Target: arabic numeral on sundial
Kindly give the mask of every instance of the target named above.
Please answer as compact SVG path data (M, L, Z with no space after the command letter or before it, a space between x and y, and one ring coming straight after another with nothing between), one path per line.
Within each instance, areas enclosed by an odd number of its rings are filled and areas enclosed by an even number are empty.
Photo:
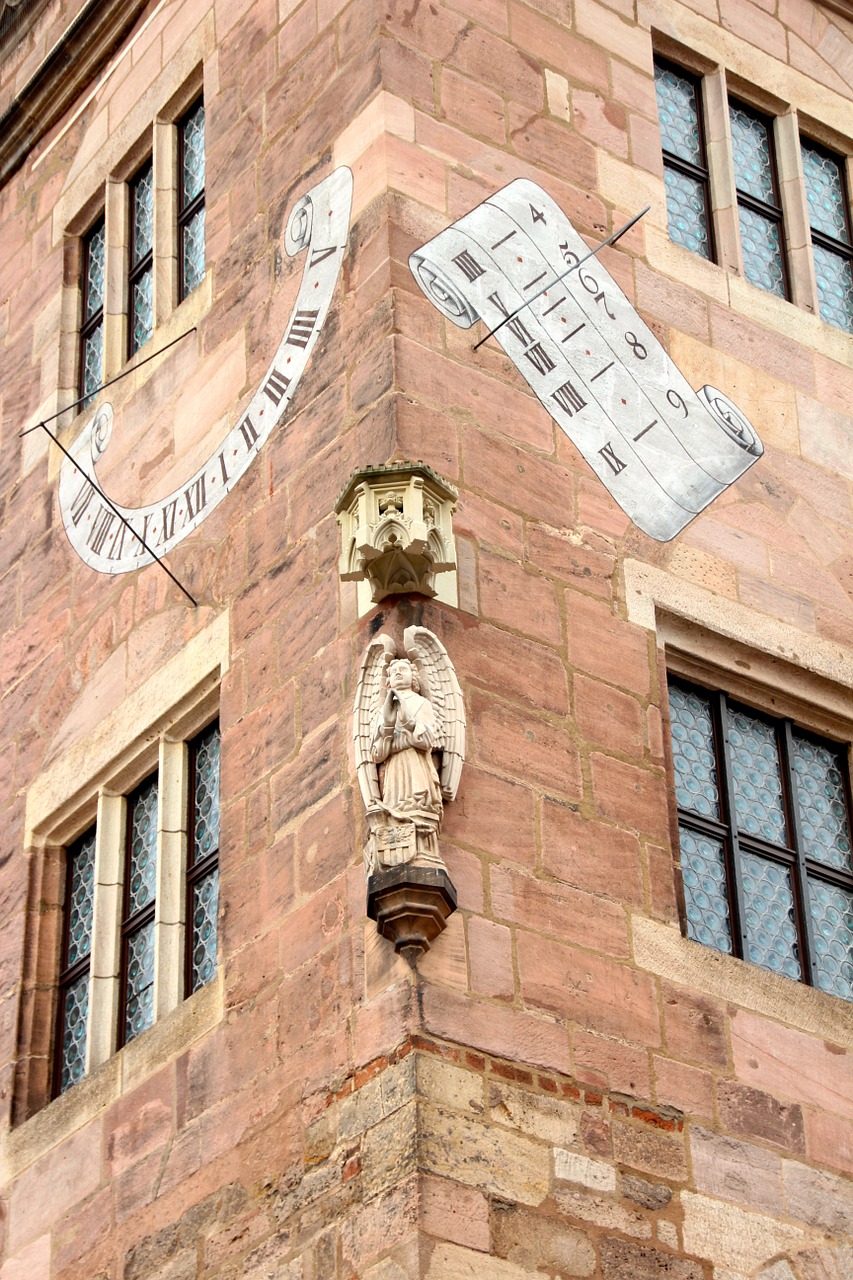
M641 360L647 359L647 349L639 340L633 332L629 331L624 334L626 343L631 347L635 357Z
M598 282L591 274L578 271L578 275L582 285L586 291L593 295L593 300L602 306L609 319L616 320L615 314L610 309L603 289L600 289Z
M681 395L673 389L667 390L667 400L673 408L680 408L684 417L688 417L688 408L686 403Z
M534 224L541 222L545 225L547 225L547 221L544 214L539 210L536 209L534 205L530 202L529 206L532 219Z
M319 314L318 310L296 310L287 339L289 345L305 348L311 337Z

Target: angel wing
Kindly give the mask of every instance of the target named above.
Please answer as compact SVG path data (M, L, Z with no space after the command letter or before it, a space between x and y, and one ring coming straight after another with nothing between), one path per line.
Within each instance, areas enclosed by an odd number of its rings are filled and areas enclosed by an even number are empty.
M454 800L457 792L466 750L466 721L463 697L453 665L445 648L436 635L424 627L411 626L404 631L404 644L407 655L417 669L421 685L421 693L432 703L437 729L437 747L442 750L440 781L444 800Z
M368 646L362 661L355 693L353 730L356 770L365 807L369 810L373 809L381 800L377 768L371 757L371 741L375 722L384 693L383 682L387 664L396 654L396 645L392 638L383 633L375 637Z

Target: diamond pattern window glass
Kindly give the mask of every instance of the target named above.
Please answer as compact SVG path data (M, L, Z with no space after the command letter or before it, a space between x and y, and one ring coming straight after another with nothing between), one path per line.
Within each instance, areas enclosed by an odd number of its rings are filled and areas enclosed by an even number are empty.
M834 743L820 739L785 720L773 719L733 702L723 695L671 678L669 687L671 732L687 934L696 941L853 1001L853 854L849 779L845 751Z
M154 927L159 786L158 777L154 775L143 783L129 799L125 861L125 883L122 934L121 996L123 1013L119 1030L120 1044L126 1043L153 1023L154 944Z
M180 162L178 226L179 234L179 262L180 266L179 299L186 297L203 279L205 267L205 156L204 143L205 111L203 101L199 100L189 110L179 125L179 144Z
M57 1051L55 1078L55 1093L62 1093L83 1077L86 1066L86 1056L91 947L95 878L95 854L96 832L94 826L69 848L66 860L66 898L65 902L62 971L59 981Z
M739 220L745 275L750 282L783 298L788 296L787 278L783 242L782 214L776 169L772 121L731 99L729 106L735 182L737 190Z
M219 724L215 721L190 744L190 800L187 893L187 932L186 990L188 995L214 979L216 973L218 935L217 930L218 895L220 740Z
M121 1048L195 992L215 980L217 974L220 825L220 727L217 719L184 744L168 732L159 745L159 766L124 800L108 782L99 802L105 823L102 832L94 826L68 848L54 1048L53 1093L58 1095L84 1076L87 1068L87 1043L91 1039L97 1065L112 1048ZM100 982L90 989L90 960L94 928L109 952L110 930L120 960L115 975L99 974ZM100 887L95 876L96 841L103 867L120 867L121 891L118 903L112 900L114 874ZM151 760L155 745L146 738L143 759ZM171 876L169 858L179 862ZM205 723L201 706L197 723Z
M82 322L80 332L79 377L79 395L89 400L103 381L103 349L105 270L105 223L102 217L83 240L82 289Z
M654 68L664 167L669 235L673 241L707 259L714 257L710 213L709 180L703 125L700 80L675 66L656 57Z
M823 319L849 332L853 332L853 238L851 232L848 195L842 158L803 137L801 146L820 310Z
M153 167L150 159L139 171L130 184L130 259L128 307L128 339L129 355L133 355L150 337L154 328L153 286L154 190Z

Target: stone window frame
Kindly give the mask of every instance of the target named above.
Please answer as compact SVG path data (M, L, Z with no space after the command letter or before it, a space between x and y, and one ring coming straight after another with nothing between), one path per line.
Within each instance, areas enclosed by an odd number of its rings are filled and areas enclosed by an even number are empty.
M674 772L669 750L669 719L665 692L667 671L707 687L725 688L732 699L760 708L773 717L788 717L822 737L853 744L853 649L778 621L657 566L629 558L622 564L627 621L645 630L656 647L665 761L669 794L674 796ZM633 954L638 967L647 973L772 1019L782 1016L790 1027L853 1049L853 1024L848 1001L702 945L686 937L682 901L674 918L670 908L633 916ZM671 803L669 854L678 899L680 866L676 809ZM848 773L853 778L853 747L848 752ZM672 887L659 888L667 899Z
M849 332L821 319L800 140L802 136L829 151L842 162L849 217L853 216L853 140L764 89L731 71L721 64L684 46L662 33L653 32L653 55L702 82L700 95L707 150L711 198L711 217L716 264L749 283L745 274L739 225L738 198L733 159L729 104L730 98L772 121L775 159L784 234L784 257L790 303L809 313L834 330ZM690 252L673 241L676 251Z
M850 743L829 739L785 716L769 715L755 698L745 705L730 697L725 688L685 679L671 670L667 673L670 698L670 720L674 688L697 696L708 705L719 813L705 818L695 807L682 807L675 796L681 853L682 929L687 936L694 936L689 913L691 895L684 883L684 843L681 837L682 829L695 840L708 839L721 848L730 950L723 951L753 964L762 964L751 953L748 916L754 900L749 897L747 868L749 859L786 872L791 899L789 923L799 975L787 974L791 979L828 992L838 998L853 1001L853 993L848 996L821 985L813 919L809 905L812 884L829 884L849 893L853 891L853 872L840 871L828 863L810 857L797 802L797 784L794 741L814 741L831 749L842 761L842 787L848 830L853 830L849 759ZM745 710L755 724L770 730L781 780L780 807L783 813L784 833L770 840L744 829L736 816L735 761L725 730L732 714ZM697 937L696 941L720 951L724 949ZM678 755L670 733L670 756ZM781 972L780 968L764 964L770 972Z
M15 1124L32 1116L51 1100L64 1101L110 1067L111 1088L120 1090L126 1073L146 1053L144 1042L150 1038L157 1044L157 1024L169 1024L187 1005L194 1036L198 1024L191 1011L197 1003L213 1011L218 997L204 996L204 986L188 997L185 972L185 906L187 890L187 842L189 821L190 743L218 717L220 681L228 666L228 624L225 616L211 624L43 771L28 793L24 843L31 863L18 1057L13 1114ZM159 777L155 928L154 1025L121 1047L118 1024L120 997L121 923L127 796L156 770ZM58 1095L55 1070L59 1040L58 982L63 946L66 849L90 828L96 827L95 880L85 1077ZM221 956L216 983L221 1003Z
M65 230L68 267L65 277L74 280L76 325L75 364L69 383L78 387L82 380L80 335L83 325L83 297L84 241L102 217L105 227L105 277L103 323L102 383L116 377L159 334L170 339L172 315L195 295L199 300L191 310L205 309L204 289L198 288L182 296L180 274L181 230L179 208L180 127L191 107L203 98L203 64L199 64L144 128L78 212L67 220ZM132 187L135 179L150 162L154 186L153 243L149 262L152 272L152 332L145 341L133 350L130 319L132 283L140 268L132 268ZM205 279L211 274L206 266Z
M86 1076L130 1042L124 1024L127 972L126 935L139 921L125 919L127 836L130 803L140 787L155 774L158 780L156 884L153 904L140 913L153 919L154 958L153 1023L164 1018L186 999L187 857L189 830L190 743L217 717L219 689L213 689L161 731L154 742L146 741L118 786L106 780L89 799L88 809L95 804L95 820L85 825L95 827L95 879L85 1075ZM61 883L59 902L64 919L65 884ZM58 1036L52 1054L59 1056Z

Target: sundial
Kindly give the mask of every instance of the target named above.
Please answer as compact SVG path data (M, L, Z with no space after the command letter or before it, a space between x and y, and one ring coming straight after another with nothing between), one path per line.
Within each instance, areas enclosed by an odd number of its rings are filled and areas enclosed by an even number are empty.
M745 416L723 393L707 385L695 393L636 310L551 197L538 185L522 178L507 185L412 254L409 266L428 299L453 323L466 329L483 320L540 401L633 522L654 539L668 541L759 458L764 448ZM133 509L114 502L97 482L96 469L110 442L114 412L108 402L98 407L67 453L60 470L59 499L64 528L77 554L95 571L112 575L133 571L163 557L192 532L238 483L275 428L283 422L325 321L337 284L349 234L353 181L351 170L341 166L299 198L289 217L285 235L287 253L306 255L298 293L279 346L259 388L211 456L169 496Z

